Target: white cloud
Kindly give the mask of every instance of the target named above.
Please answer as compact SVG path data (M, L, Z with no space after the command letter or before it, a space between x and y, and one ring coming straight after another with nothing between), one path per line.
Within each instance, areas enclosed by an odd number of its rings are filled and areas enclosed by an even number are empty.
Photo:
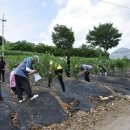
M39 43L43 43L47 45L51 45L54 46L53 42L52 44L51 34L47 33L42 33L44 32L40 33L39 38Z
M75 42L74 46L80 46L81 44L86 42L85 38L88 31L93 29L93 26L98 26L100 22L102 25L103 23L112 22L114 27L117 27L119 30L119 32L123 33L122 40L121 40L119 45L117 46L120 47L127 46L128 47L130 39L129 37L130 33L129 24L130 26L130 18L129 9L110 4L100 1L97 4L93 5L91 4L91 0L68 0L67 6L59 10L57 15L52 21L52 22L48 28L48 32L52 32L53 28L56 24L60 24L65 25L70 28L71 27L75 34ZM130 5L130 1L128 0L118 1L120 0L111 0L111 2L116 3L122 5ZM110 52L112 51L111 49Z

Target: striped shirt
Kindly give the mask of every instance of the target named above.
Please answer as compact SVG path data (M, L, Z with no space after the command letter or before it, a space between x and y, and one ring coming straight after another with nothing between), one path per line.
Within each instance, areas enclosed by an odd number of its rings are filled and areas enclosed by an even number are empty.
M14 73L16 74L14 75L18 75L24 77L28 77L28 72L26 71L26 67L31 68L29 69L33 69L32 64L32 58L30 57L26 58L25 58L17 68L16 68Z

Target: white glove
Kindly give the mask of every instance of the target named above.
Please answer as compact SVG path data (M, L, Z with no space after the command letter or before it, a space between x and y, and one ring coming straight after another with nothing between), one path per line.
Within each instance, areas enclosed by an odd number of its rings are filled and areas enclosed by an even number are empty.
M33 73L37 71L35 70L31 70L30 68L26 67L26 71L30 73Z

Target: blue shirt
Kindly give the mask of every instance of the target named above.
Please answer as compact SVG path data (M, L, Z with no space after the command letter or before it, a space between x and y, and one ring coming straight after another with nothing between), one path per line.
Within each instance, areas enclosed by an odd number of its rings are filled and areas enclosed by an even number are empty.
M21 63L15 70L14 74L17 75L24 77L28 77L28 72L26 71L26 67L31 68L29 69L33 69L32 64L32 58L30 57L26 58L25 58Z

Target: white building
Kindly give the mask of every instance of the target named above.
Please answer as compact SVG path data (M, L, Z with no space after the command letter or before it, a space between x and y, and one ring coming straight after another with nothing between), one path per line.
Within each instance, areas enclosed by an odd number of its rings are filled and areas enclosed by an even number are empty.
M112 59L116 59L121 58L119 59L126 57L129 59L130 59L130 49L126 48L121 48L119 49L114 52L110 54L109 58Z

